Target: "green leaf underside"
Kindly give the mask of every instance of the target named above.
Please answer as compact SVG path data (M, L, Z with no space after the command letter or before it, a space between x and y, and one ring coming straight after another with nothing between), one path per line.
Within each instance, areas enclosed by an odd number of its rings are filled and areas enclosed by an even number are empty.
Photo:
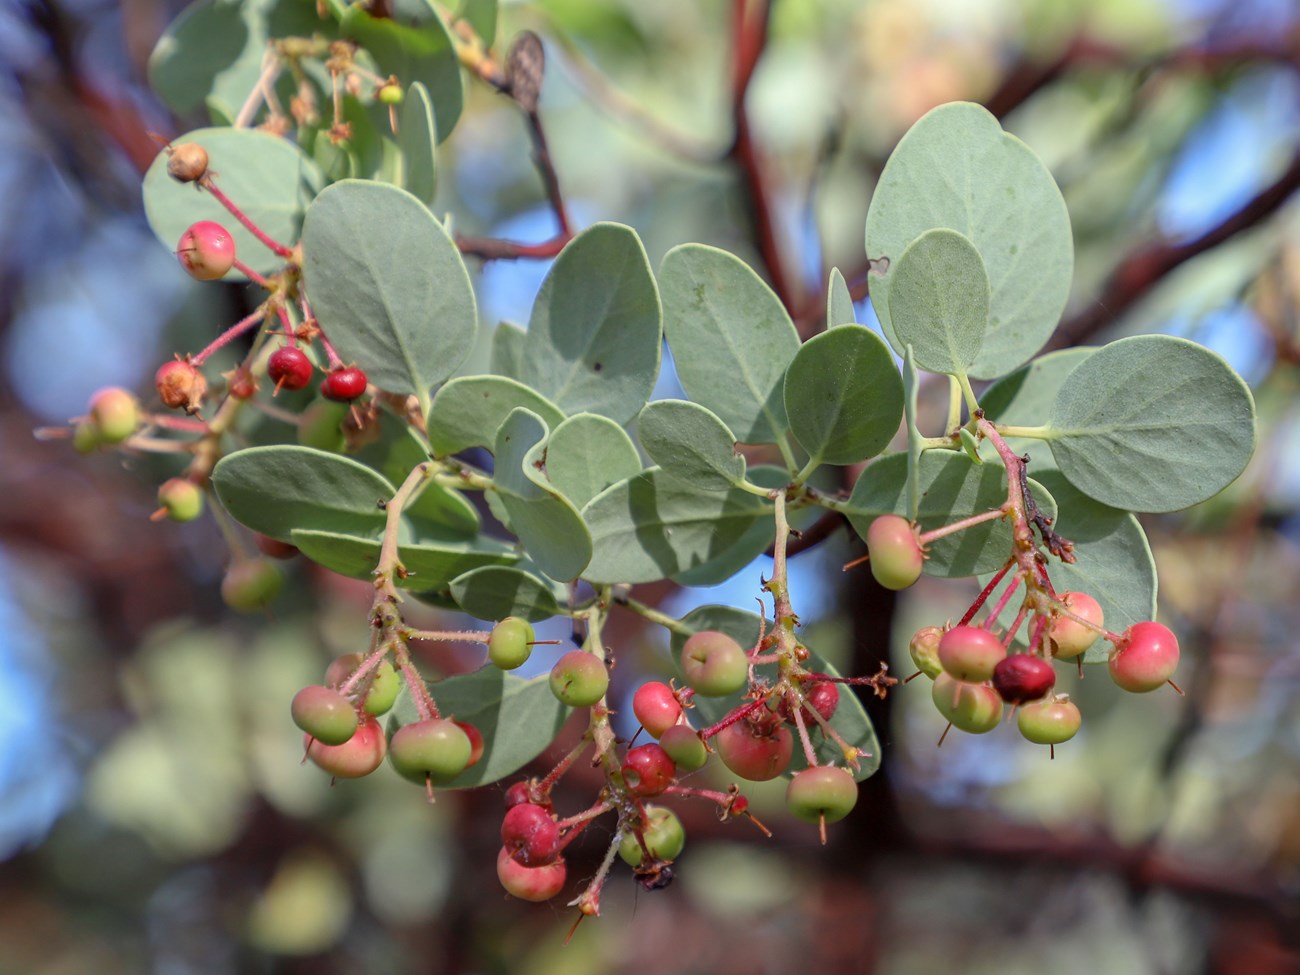
M426 86L416 81L408 89L399 113L399 125L397 140L403 162L402 180L398 184L426 205L432 204L436 191L437 177L436 148L438 140L433 103Z
M1068 213L1060 192L1046 167L1022 141L1002 131L996 119L979 105L952 102L932 110L911 128L891 155L872 198L867 219L866 250L871 259L889 258L889 270L872 276L871 299L886 336L901 354L904 345L895 334L891 317L892 285L898 262L907 245L929 229L945 227L965 235L980 252L991 288L989 325L978 357L967 371L974 378L994 378L1027 361L1049 337L1064 309L1072 280L1073 246Z
M524 354L519 364L521 380L569 413L588 412L603 415L624 426L648 400L658 375L662 343L662 318L658 290L642 244L632 229L613 223L598 223L580 234L564 248L547 275L535 303L524 343Z
M520 558L513 548L488 538L468 539L451 535L444 540L423 538L418 542L399 544L399 559L408 574L395 580L399 587L412 590L432 590L444 587L453 579L472 569L488 565L508 565ZM341 575L358 579L371 579L379 559L382 540L335 532L297 529L292 532L289 540L311 560Z
M554 579L565 581L577 578L593 556L591 536L576 507L547 482L544 474L535 466L543 458L548 435L547 424L537 415L521 407L511 412L498 431L494 450L496 461L494 480L498 496L508 515L511 529L519 538L539 568Z
M885 449L896 432L903 414L903 390L901 377L886 343L868 328L847 323L805 341L789 365L784 382L784 404L790 427L802 447L819 463L850 464L871 457Z
M404 190L372 182L347 180L330 186L319 195L309 209L303 226L304 274L317 319L342 358L364 368L372 382L390 392L427 396L431 387L452 375L471 347L476 326L474 296L469 276L455 243L422 203Z
M517 380L522 372L522 365L525 354L526 331L519 326L502 320L498 325L492 337L490 360L491 372L497 375Z
M214 468L211 480L219 501L234 518L252 530L286 542L294 529L314 529L347 533L370 534L382 531L387 517L378 504L392 497L396 490L388 480L364 465L336 454L305 447L284 445L247 448L226 456Z
M606 417L589 413L579 413L565 420L553 429L546 450L546 473L550 483L579 509L606 487L639 473L642 469L641 457L631 439L621 426Z
M446 28L441 19L428 3L420 2L407 5L407 16L414 14L411 24L373 17L358 5L349 7L341 22L342 33L360 43L373 56L381 76L395 75L404 86L419 81L430 94L440 141L448 136L461 116L463 93L458 59Z
M412 429L388 411L384 410L379 413L381 438L353 454L353 458L376 469L394 484L400 484L416 466L430 458ZM430 526L435 530L460 532L467 536L477 535L481 522L477 508L459 491L428 481L403 513L417 527Z
M584 576L591 581L605 583L635 583L655 581L701 565L720 556L744 535L756 519L769 516L772 507L763 499L735 488L725 493L701 492L653 468L604 490L587 504L582 515L590 529L595 552Z
M509 616L521 617L534 622L552 617L559 612L559 603L553 584L533 574L516 567L489 566L470 571L452 580L450 590L456 604L468 614L482 620L497 621Z
M964 374L979 354L989 320L989 282L980 254L969 240L956 231L941 228L927 231L909 244L893 267L889 301L891 321L898 343L911 346L915 364L926 371L956 375Z
M1007 501L1006 470L999 464L976 465L963 453L931 450L922 454L917 481L921 492L918 519L922 531L932 530L959 519L997 508ZM1013 552L1010 525L997 518L929 543L924 569L927 574L942 577L967 576L999 570ZM907 514L907 455L901 452L882 457L868 466L856 483L845 512L856 532L864 538L873 519L883 513ZM1044 487L1031 479L1030 484L1041 510L1048 518L1056 515L1056 503Z
M1076 563L1050 562L1048 571L1057 592L1084 591L1097 599L1102 608L1106 628L1119 633L1134 623L1155 618L1157 593L1156 566L1145 535L1134 515L1093 501L1072 485L1060 471L1037 471L1036 478L1053 494L1060 512L1056 529L1075 544ZM1106 662L1111 646L1105 640L1100 640L1084 654L1085 664ZM1003 625L1010 625L1021 600L1013 598L1001 617Z
M988 418L998 424L1013 426L1039 426L1045 424L1055 401L1058 390L1069 374L1095 351L1095 347L1076 347L1057 351L1036 358L1012 373L991 384L979 397L980 405L986 412ZM1050 450L1042 440L1019 437L1008 437L1007 442L1018 455L1031 455L1031 470L1037 474L1045 468L1054 468L1056 464ZM994 455L992 445L985 442L981 451L987 460Z
M707 562L673 575L672 579L682 585L697 586L709 586L718 585L728 580L772 546L774 537L774 521L769 517L760 517L730 546ZM747 477L750 482L766 488L775 488L790 483L790 472L784 468L767 465L759 465L749 469ZM819 517L821 509L811 506L788 508L788 521L795 530L806 530Z
M556 737L570 711L551 692L547 675L525 680L489 665L473 673L451 677L429 685L441 716L471 723L484 738L484 752L479 762L449 782L437 784L436 789L457 789L489 784L517 771L540 754ZM403 725L420 718L404 686L388 722L389 736Z
M319 168L288 140L250 129L208 128L188 133L176 142L194 142L206 148L218 188L233 201L273 240L290 247L298 240L308 204L324 184ZM210 193L197 191L193 185L178 183L167 174L167 153L160 153L148 168L143 181L144 210L151 229L168 250L175 250L181 237L192 223L202 220L216 221L232 234L239 260L260 273L272 273L285 263L244 228ZM232 269L226 279L238 280L243 276Z
M457 19L464 19L473 29L485 48L491 48L495 39L498 15L498 0L462 0Z
M680 381L691 400L713 411L743 443L772 443L788 428L782 397L785 370L799 348L799 337L786 311L770 288L742 261L723 250L698 244L685 244L671 250L662 261L659 281L664 303L664 328Z
M442 457L478 446L494 450L498 429L515 408L524 408L538 415L552 429L564 421L564 414L556 405L522 383L502 376L472 376L453 379L440 388L433 399L427 425L431 448L435 456Z
M827 295L827 319L826 324L828 329L841 325L857 323L855 310L851 294L843 275L838 268L833 268L830 272Z
M1070 373L1061 386L1048 421L1051 450L1059 468L1077 488L1101 503L1134 511L1166 512L1184 508L1212 497L1240 474L1253 453L1256 438L1254 402L1247 385L1220 356L1193 342L1168 336L1148 335L1121 339L1096 351Z
M862 750L855 779L862 782L880 767L881 750L872 725L858 698L847 686L840 685L840 702L829 724L847 741ZM759 616L727 606L705 605L691 611L681 621L694 630L718 630L729 635L747 649L756 645L759 633ZM718 699L695 696L691 722L698 730L718 722L736 707L744 703L739 693ZM843 756L838 746L827 739L816 724L808 728L819 764L843 764ZM788 778L808 765L795 728L790 726L796 739L791 765L785 774ZM807 670L838 676L838 672L826 661L813 652L803 665ZM685 636L672 633L670 644L674 660L678 662ZM756 673L774 683L776 678L775 664L756 668Z
M912 522L917 519L920 501L919 466L923 450L924 434L917 427L919 376L913 361L911 347L907 346L903 353L902 376L904 391L904 406L907 430L907 504L904 513Z
M646 405L638 418L637 435L651 460L661 468L663 476L680 480L699 491L726 492L744 479L746 459L735 451L736 439L725 423L706 407L685 400L659 400Z

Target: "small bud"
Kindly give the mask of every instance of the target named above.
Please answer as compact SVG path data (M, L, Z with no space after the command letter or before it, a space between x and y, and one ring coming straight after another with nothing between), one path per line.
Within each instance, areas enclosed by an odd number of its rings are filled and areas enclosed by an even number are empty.
M383 104L392 105L400 104L403 100L404 95L400 86L394 82L390 82L377 89L376 94L377 99Z
M175 180L185 183L194 182L203 178L207 173L209 157L206 151L201 145L192 142L179 144L170 150L167 167L168 173Z

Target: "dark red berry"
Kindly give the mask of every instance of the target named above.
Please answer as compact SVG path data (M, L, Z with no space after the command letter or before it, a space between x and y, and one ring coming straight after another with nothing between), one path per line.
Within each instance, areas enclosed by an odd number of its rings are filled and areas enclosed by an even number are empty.
M1051 664L1043 658L1034 655L1022 653L1004 658L995 666L992 677L993 687L1006 704L1020 705L1043 698L1055 685L1055 673Z
M676 774L675 762L659 744L649 743L632 749L627 753L622 769L623 778L630 792L637 796L646 797L658 795L670 786Z
M283 346L273 353L268 362L268 376L276 385L277 390L281 388L296 390L306 387L311 380L313 369L311 362L301 349L290 346Z
M337 369L329 373L321 385L321 393L325 398L341 402L350 402L365 394L368 382L365 372L358 367L352 366Z
M839 690L835 683L827 681L818 681L806 687L804 693L807 704L800 709L805 726L811 729L818 726L817 719L809 709L809 704L825 720L829 721L834 714L839 704ZM782 719L789 723L794 723L793 710L788 699L783 697L779 703L777 710Z
M558 857L560 846L560 833L555 820L543 807L529 802L509 807L502 824L501 835L503 845L513 859L526 866L537 867L553 862Z

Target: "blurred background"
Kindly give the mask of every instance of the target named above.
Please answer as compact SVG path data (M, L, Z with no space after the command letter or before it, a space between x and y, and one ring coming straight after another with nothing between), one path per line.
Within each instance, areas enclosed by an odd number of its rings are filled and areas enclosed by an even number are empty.
M1084 709L1084 730L1052 760L1008 730L936 744L943 724L917 683L866 703L883 742L884 764L827 847L782 812L781 786L747 789L776 839L687 806L688 847L672 887L646 892L616 869L599 920L583 924L564 948L572 912L509 900L493 875L502 788L442 796L434 807L388 770L334 787L301 757L286 703L332 656L364 646L366 594L348 581L290 562L291 585L269 618L231 616L217 594L228 551L214 523L150 524L160 467L113 452L83 457L32 432L82 413L92 391L111 383L149 394L152 371L175 351L195 350L249 308L245 286L193 283L144 223L138 183L158 144L208 120L173 116L146 84L146 60L179 0L5 0L0 11L0 589L0 975L466 972L943 972L1300 972L1300 209L1300 14L1293 0L665 0L535 0L501 6L499 50L522 28L538 32L548 53L540 110L561 188L578 227L604 218L634 225L656 263L673 244L696 240L732 249L767 277L805 331L818 327L828 269L865 282L862 230L874 182L894 142L929 107L957 98L982 102L1046 161L1068 200L1076 240L1076 286L1054 346L1098 343L1138 331L1186 335L1222 353L1251 384L1260 410L1260 450L1246 473L1220 497L1183 513L1143 518L1161 572L1160 617L1181 636L1185 694L1120 695L1098 671L1067 687ZM960 614L975 589L927 579L898 598L839 566L861 550L839 530L795 559L793 583L808 642L846 671L911 673L904 644L916 627ZM441 151L438 207L465 233L538 243L557 230L516 105L470 81L464 118ZM499 319L524 323L548 262L471 260L485 335ZM677 615L710 601L752 609L763 561L716 591L649 586L644 597ZM667 664L666 640L619 617L620 693ZM597 825L570 856L571 886L595 872L609 828ZM431 673L476 669L483 650L456 646L425 657ZM557 803L576 812L597 786L577 775Z

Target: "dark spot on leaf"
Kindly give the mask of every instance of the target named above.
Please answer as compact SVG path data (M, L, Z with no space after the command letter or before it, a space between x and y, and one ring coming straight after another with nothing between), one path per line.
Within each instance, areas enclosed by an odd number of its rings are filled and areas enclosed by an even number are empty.
M593 371L598 372L602 371L603 367L603 363L598 361L592 364Z

